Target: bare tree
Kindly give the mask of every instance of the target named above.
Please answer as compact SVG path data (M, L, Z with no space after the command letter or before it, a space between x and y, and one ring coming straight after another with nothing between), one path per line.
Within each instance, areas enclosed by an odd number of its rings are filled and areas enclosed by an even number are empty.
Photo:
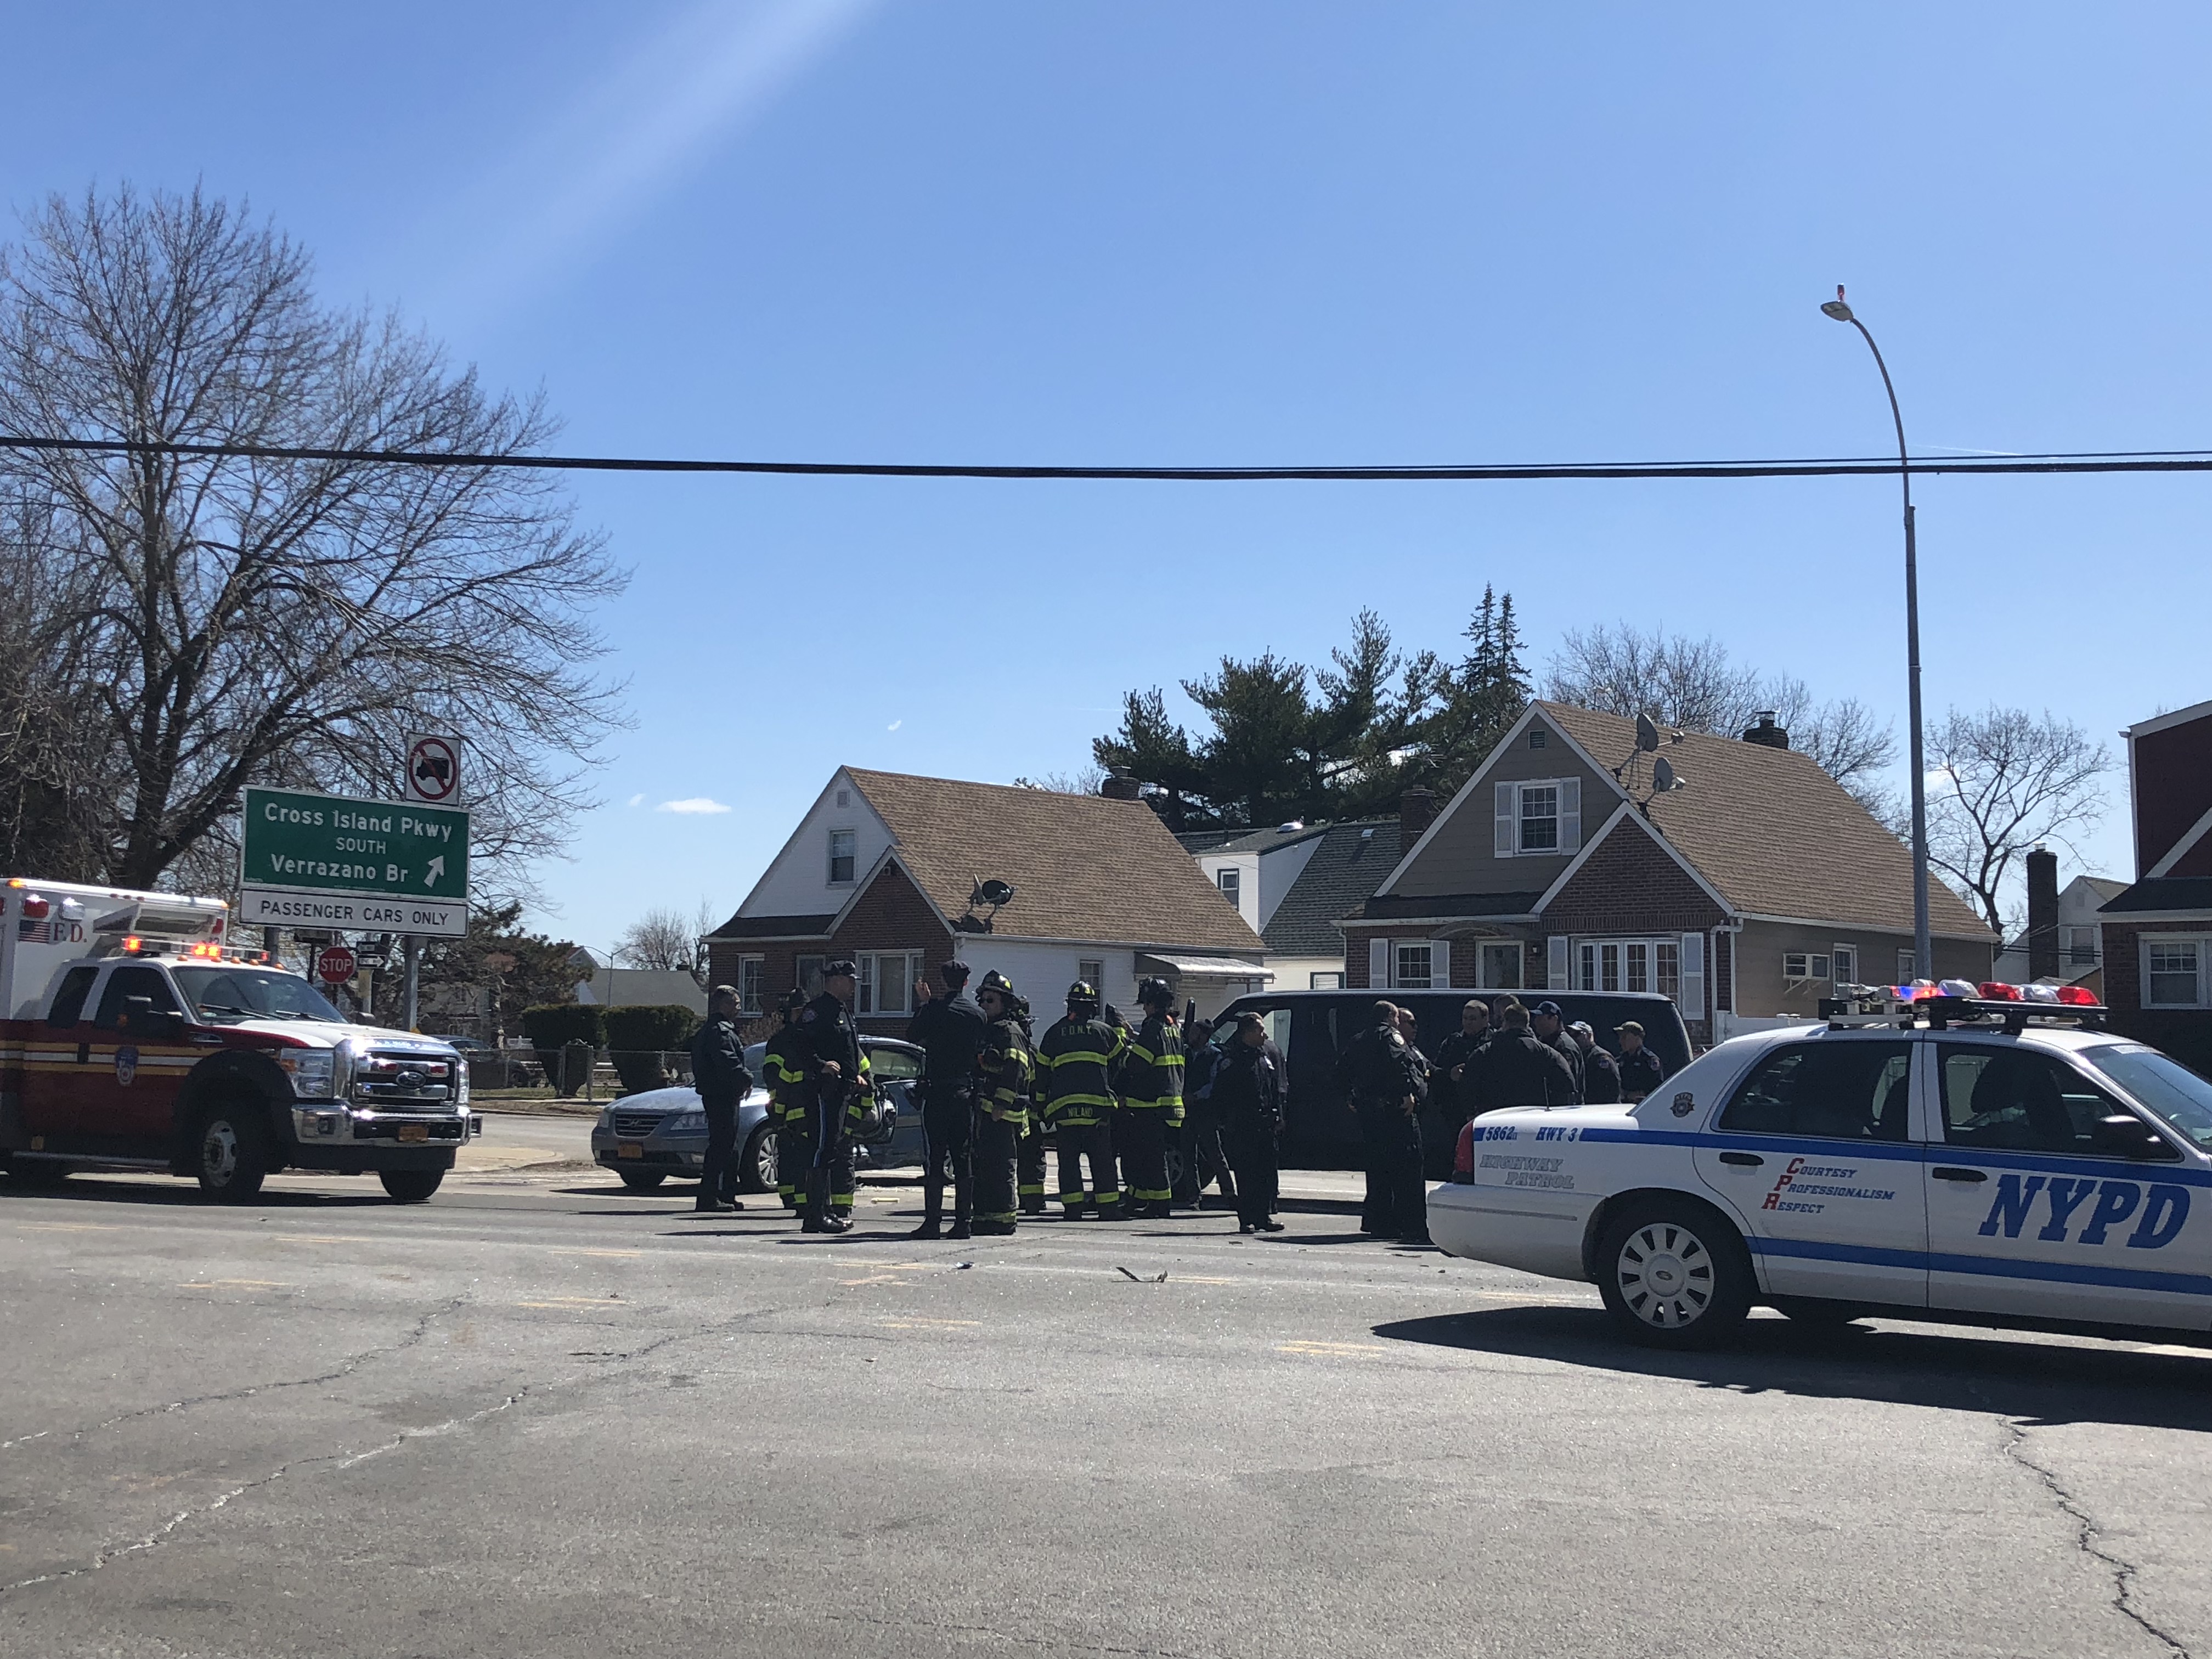
M1568 631L1547 664L1544 693L1555 700L1628 717L1644 713L1662 726L1734 736L1746 730L1762 712L1772 711L1799 747L1878 817L1884 816L1890 799L1881 775L1894 763L1898 746L1888 726L1877 726L1870 712L1853 697L1815 705L1802 681L1789 676L1762 677L1756 670L1734 663L1725 643L1711 637L1699 640L1622 624Z
M627 966L649 969L690 972L703 966L699 941L714 928L716 918L703 898L696 911L689 916L672 907L657 907L648 910L617 936L614 949Z
M235 878L235 798L249 781L385 795L398 787L407 732L452 729L468 739L477 866L495 892L524 885L526 860L557 845L596 743L616 720L611 692L592 672L603 648L586 611L623 586L556 485L535 472L379 461L33 450L0 453L0 532L36 600L24 621L24 684L0 680L0 738L38 726L38 696L70 712L60 744L0 751L18 778L51 772L42 831L71 873L144 887L165 878L223 889ZM111 198L51 198L0 259L0 428L19 434L150 442L507 455L537 448L555 428L541 405L490 395L398 321L319 307L302 250L216 199L136 195L125 188Z
M2013 883L2016 863L2039 843L2055 842L2074 852L2072 837L2094 827L2107 808L2101 779L2113 766L2108 752L2071 722L1993 706L1976 714L1953 709L1928 733L1930 788L1928 801L1930 865L1954 880L1980 908L1990 927L2006 936L2018 919Z
M1073 772L1058 771L1017 777L1014 781L1015 787L1051 793L1085 795L1097 794L1105 781L1107 774L1103 768L1094 764L1079 769Z

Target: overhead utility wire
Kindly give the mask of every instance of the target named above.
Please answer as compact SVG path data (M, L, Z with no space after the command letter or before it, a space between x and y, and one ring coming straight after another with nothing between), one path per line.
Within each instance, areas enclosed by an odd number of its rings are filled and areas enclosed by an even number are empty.
M1519 479L1717 478L1895 475L1899 462L1876 458L1680 462L1490 465L1243 466L1076 466L699 459L506 454L0 435L0 449L537 470L944 478L1135 481L1470 481ZM1915 474L2185 472L2212 471L2212 450L1911 459L1908 469Z

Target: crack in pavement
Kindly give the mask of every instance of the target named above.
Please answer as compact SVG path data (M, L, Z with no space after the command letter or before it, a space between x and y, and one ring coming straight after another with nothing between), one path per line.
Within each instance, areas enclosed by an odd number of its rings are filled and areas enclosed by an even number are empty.
M434 1320L467 1304L465 1297L455 1297L422 1314L412 1330L395 1342L362 1352L336 1369L313 1376L263 1382L236 1389L189 1397L152 1407L134 1409L70 1432L68 1443L79 1443L88 1437L134 1419L171 1413L205 1405L248 1398L259 1394L341 1381L373 1360L407 1351L424 1340ZM53 1433L49 1429L0 1443L0 1452L7 1451Z
M324 1455L287 1461L268 1474L222 1492L210 1500L181 1510L153 1530L130 1541L102 1546L88 1563L0 1585L0 1597L41 1584L67 1581L98 1571L117 1560L156 1548L167 1542L188 1522L214 1514L240 1497L284 1478L294 1470L305 1471L324 1467L343 1471L396 1449L410 1440L432 1437L469 1428L516 1405L530 1393L526 1387L508 1395L495 1404L427 1428L401 1431L388 1441L358 1453Z
M2006 1436L2002 1449L2009 1461L2033 1474L2049 1493L2058 1509L2077 1524L2076 1547L2084 1554L2105 1565L2112 1572L2114 1591L2109 1603L2112 1609L2134 1623L2179 1659L2192 1659L2189 1650L2178 1639L2157 1625L2135 1605L2135 1586L2140 1567L2099 1545L2102 1528L2083 1504L2064 1487L2055 1472L2027 1455L2027 1428L2016 1418L1998 1419Z

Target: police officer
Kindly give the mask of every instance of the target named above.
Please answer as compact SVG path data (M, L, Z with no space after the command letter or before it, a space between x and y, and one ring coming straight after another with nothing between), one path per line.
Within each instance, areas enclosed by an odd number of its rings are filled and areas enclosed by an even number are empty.
M973 1218L974 1111L976 1059L988 1024L979 1006L965 992L971 971L967 963L953 959L939 965L942 994L922 1003L908 1027L907 1038L925 1049L922 1085L926 1160L924 1181L925 1219L911 1236L919 1238L939 1237L945 1188L949 1176L955 1196L951 1239L969 1239Z
M972 1230L977 1236L1006 1236L1015 1233L1017 1222L1016 1167L1019 1138L1026 1127L1028 1101L1034 1066L1017 1012L1014 989L1001 973L988 972L979 988L976 1000L988 1023L975 1060L976 1083L975 1147L975 1214Z
M1638 1102L1657 1090L1666 1079L1665 1066L1657 1054L1644 1044L1644 1030L1638 1022L1630 1021L1617 1027L1620 1046L1618 1062L1623 1100Z
M1594 1027L1588 1022L1575 1022L1566 1028L1579 1052L1583 1070L1583 1103L1618 1103L1621 1099L1621 1080L1617 1064L1610 1052L1595 1042Z
M764 1081L770 1092L769 1119L776 1149L779 1201L787 1209L798 1210L805 1184L805 1172L811 1160L811 1144L807 1133L808 1115L804 1098L805 1073L799 1062L795 1036L799 1015L806 1002L802 992L795 988L783 994L778 1007L779 1025L765 1041L763 1056Z
M1236 1036L1222 1049L1213 1075L1213 1102L1225 1129L1227 1154L1234 1168L1240 1233L1283 1231L1285 1224L1273 1218L1279 1182L1278 1142L1283 1120L1283 1076L1279 1054L1267 1037L1265 1020L1256 1012L1246 1011L1237 1016Z
M1361 1225L1363 1231L1382 1237L1425 1238L1425 1197L1421 1177L1421 1143L1418 1118L1417 1077L1408 1047L1397 1025L1398 1009L1385 1000L1373 1006L1371 1023L1350 1040L1338 1065L1338 1079L1359 1120L1366 1150L1367 1191Z
M836 1211L836 1198L842 1195L848 1208L854 1182L848 1114L868 1086L868 1063L849 1011L857 990L857 966L848 959L825 964L823 992L802 1009L794 1045L802 1071L811 1155L805 1174L803 1231L838 1233L848 1230L850 1221Z
M1564 1029L1564 1011L1557 1002L1547 1000L1539 1002L1532 1011L1531 1028L1536 1039L1558 1052L1566 1062L1574 1083L1574 1103L1580 1103L1583 1098L1584 1067L1581 1051Z
M1182 1167L1174 1189L1174 1202L1204 1208L1204 1188L1210 1183L1217 1184L1224 1206L1236 1204L1236 1179L1224 1140L1224 1121L1211 1097L1212 1073L1224 1049L1212 1042L1217 1024L1197 1018L1186 1021L1181 1034L1186 1062L1183 1081L1186 1121L1182 1141Z
M1479 999L1470 999L1462 1006L1460 1030L1447 1036L1440 1046L1435 1066L1442 1085L1435 1094L1443 1107L1444 1126L1455 1135L1457 1129L1484 1108L1479 1103L1483 1085L1482 1060L1492 1037L1489 1005Z
M1576 1096L1575 1079L1565 1057L1531 1032L1529 1011L1516 1000L1509 999L1499 1010L1499 1027L1486 1053L1486 1109L1534 1106L1555 1106L1572 1103Z
M1104 1018L1098 991L1080 980L1067 989L1065 1017L1048 1029L1036 1050L1038 1113L1053 1133L1056 1147L1060 1200L1066 1219L1082 1219L1087 1207L1100 1219L1114 1218L1121 1212L1110 1127L1115 1103L1111 1079L1127 1042L1125 1032ZM1083 1160L1088 1159L1091 1190L1085 1192Z
M1127 1145L1122 1147L1122 1163L1130 1184L1131 1214L1140 1218L1164 1218L1172 1213L1172 1194L1165 1164L1170 1136L1180 1130L1185 1115L1181 1087L1185 1059L1174 1011L1174 991L1163 979L1146 979L1139 986L1139 1000L1146 1016L1127 1046L1121 1082Z
M744 1062L744 1043L738 1028L738 994L733 987L720 985L710 992L708 1018L693 1040L690 1054L695 1088L700 1096L708 1124L708 1145L695 1209L702 1212L736 1212L744 1206L735 1198L738 1179L736 1138L739 1106L754 1085L752 1076Z

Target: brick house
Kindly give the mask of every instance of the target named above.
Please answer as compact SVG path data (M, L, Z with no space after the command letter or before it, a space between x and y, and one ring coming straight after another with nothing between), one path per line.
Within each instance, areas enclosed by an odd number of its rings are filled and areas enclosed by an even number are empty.
M2166 1049L2199 1070L2212 1073L2212 701L2138 723L2126 731L2136 878L2100 910L2106 999L2118 1029Z
M817 994L824 961L851 957L860 969L855 1015L862 1029L896 1036L912 1015L911 985L954 954L969 963L977 978L996 968L1048 1019L1057 1017L1067 984L1079 977L1097 984L1109 1001L1133 1009L1139 977L1157 975L1207 1012L1268 981L1262 941L1139 799L1091 796L840 768L732 917L708 939L713 981L737 986L748 1017L772 1012L777 997L793 986ZM983 882L1006 882L1013 896L995 906L979 896Z
M1912 944L1911 867L1907 849L1769 720L1739 739L1698 733L1663 734L1656 756L1638 750L1635 723L1607 714L1536 701L1399 861L1368 902L1342 920L1348 986L1657 991L1674 997L1699 1043L1792 1017L1812 1017L1838 982L1883 983L1910 976ZM1930 891L1936 975L1986 979L1997 939L1966 902L1937 881ZM1654 790L1655 763L1663 760L1682 784L1672 792Z

